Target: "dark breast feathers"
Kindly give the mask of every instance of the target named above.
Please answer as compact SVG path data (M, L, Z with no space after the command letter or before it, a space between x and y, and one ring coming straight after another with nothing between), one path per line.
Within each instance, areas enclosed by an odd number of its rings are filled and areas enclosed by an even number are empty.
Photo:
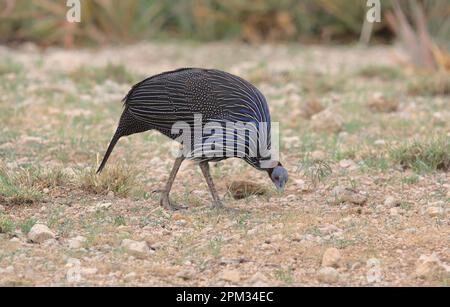
M134 118L170 137L175 140L180 134L172 133L173 124L177 122L185 122L194 130L194 119L200 115L202 120L202 129L208 123L214 123L222 127L225 132L227 123L253 123L256 127L260 127L261 123L265 123L265 132L268 137L264 138L265 145L270 149L270 115L267 103L260 91L251 84L241 78L228 73L217 70L213 70L190 68L184 68L150 77L135 85L124 99L125 107ZM255 167L259 168L259 157L250 157L247 152L243 158ZM202 138L203 148L213 131L203 132ZM207 158L203 156L202 160L221 160L225 157ZM235 135L230 133L224 133L226 138L232 137L236 141ZM255 140L245 140L246 147ZM192 143L196 142L192 137Z

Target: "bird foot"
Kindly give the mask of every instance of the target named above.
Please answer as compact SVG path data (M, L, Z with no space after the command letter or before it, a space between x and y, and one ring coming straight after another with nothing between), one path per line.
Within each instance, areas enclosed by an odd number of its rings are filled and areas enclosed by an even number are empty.
M220 201L214 201L212 204L212 208L215 209L220 210L225 208L222 202Z
M162 196L162 197L160 201L160 205L166 209L169 210L173 211L184 210L188 209L188 207L184 205L178 205L174 203L170 200L168 196Z

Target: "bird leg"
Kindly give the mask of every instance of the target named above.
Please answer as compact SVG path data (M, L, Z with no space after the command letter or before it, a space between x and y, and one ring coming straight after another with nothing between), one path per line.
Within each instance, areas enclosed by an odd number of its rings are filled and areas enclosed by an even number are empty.
M186 207L184 206L177 205L171 202L169 195L171 189L174 181L181 165L185 158L184 156L179 156L175 161L171 172L165 188L161 196L160 204L165 208L174 211L182 209L186 209Z
M213 207L216 208L221 208L224 206L221 202L214 184L211 176L210 173L209 163L206 161L199 164L204 177L205 177L207 183L213 198Z

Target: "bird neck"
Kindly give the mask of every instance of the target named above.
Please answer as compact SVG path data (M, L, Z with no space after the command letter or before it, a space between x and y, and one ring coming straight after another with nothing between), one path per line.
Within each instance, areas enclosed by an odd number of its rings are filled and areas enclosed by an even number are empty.
M279 161L276 166L272 168L268 168L267 171L269 176L271 177L271 176L273 172L276 167L281 166L282 168L282 165Z

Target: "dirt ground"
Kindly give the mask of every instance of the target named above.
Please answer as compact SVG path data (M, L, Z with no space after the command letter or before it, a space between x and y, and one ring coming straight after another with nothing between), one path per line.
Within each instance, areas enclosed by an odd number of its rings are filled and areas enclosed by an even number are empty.
M449 221L450 175L446 162L450 130L449 96L409 93L416 77L405 64L405 54L393 47L324 47L289 45L269 45L253 46L230 43L173 43L167 42L82 50L38 49L30 43L15 49L0 46L0 185L0 285L31 286L43 285L58 286L112 285L127 286L224 286L232 285L259 286L448 286L450 233ZM133 83L147 76L180 67L202 67L222 69L251 80L265 95L269 103L273 121L281 123L281 161L290 173L285 194L278 194L267 176L237 159L230 159L212 166L213 178L228 210L213 210L209 193L198 166L189 162L183 165L172 190L172 199L189 206L187 211L169 212L159 206L159 193L168 177L173 162L171 141L155 132L149 132L121 139L111 157L105 173L98 177L93 172L107 147L121 113L121 100ZM226 188L231 182L244 179L257 183L268 191L265 195L233 200ZM40 223L52 231L40 239L32 235ZM413 145L413 140L431 151L422 159Z

